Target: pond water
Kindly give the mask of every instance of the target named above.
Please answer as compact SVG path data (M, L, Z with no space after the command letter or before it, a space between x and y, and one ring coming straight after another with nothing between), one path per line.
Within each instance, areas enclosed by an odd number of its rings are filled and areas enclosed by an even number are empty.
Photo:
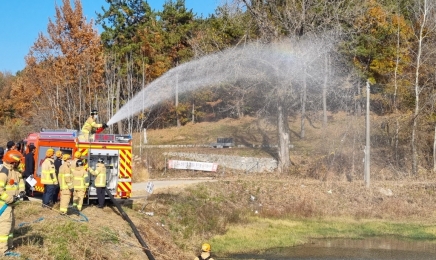
M400 260L432 260L436 259L436 242L402 240L390 238L373 238L369 239L354 240L346 239L321 239L313 240L306 244L298 246L286 248L279 248L268 250L264 252L256 254L237 254L231 255L227 258L213 258L217 260L234 260L238 259L269 260L299 259L322 260Z

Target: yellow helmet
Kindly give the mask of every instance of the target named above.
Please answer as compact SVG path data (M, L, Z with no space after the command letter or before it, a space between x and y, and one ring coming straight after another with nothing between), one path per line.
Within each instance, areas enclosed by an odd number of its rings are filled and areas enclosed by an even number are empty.
M82 155L80 151L76 151L74 154L74 158L81 158Z
M210 244L206 243L205 243L203 244L202 245L202 251L205 252L210 252L211 251L211 247Z
M66 161L67 160L71 158L70 154L63 154L62 156L62 160Z
M62 157L62 153L63 155L62 151L58 150L58 152L57 150L55 154L56 156L57 157Z
M46 151L46 157L52 157L54 154L54 149L50 148Z

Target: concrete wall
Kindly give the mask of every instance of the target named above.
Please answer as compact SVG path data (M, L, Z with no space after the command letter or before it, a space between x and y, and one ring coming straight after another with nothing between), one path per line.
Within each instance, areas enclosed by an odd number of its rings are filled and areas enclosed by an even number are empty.
M163 154L171 159L188 160L204 162L218 163L218 171L220 172L226 169L235 169L244 171L248 173L251 172L270 172L274 171L277 167L277 161L273 159L269 158L244 157L210 154L186 153L178 152L167 152Z

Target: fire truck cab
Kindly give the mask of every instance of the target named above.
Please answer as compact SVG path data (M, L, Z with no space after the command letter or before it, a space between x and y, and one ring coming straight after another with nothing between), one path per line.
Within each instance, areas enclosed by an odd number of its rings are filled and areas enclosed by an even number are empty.
M45 158L46 151L50 148L61 151L65 154L70 154L72 158L76 151L80 151L82 155L82 159L85 159L85 169L90 168L95 169L98 158L103 158L107 171L107 183L106 187L115 198L130 198L132 187L132 170L131 166L132 158L132 141L130 135L102 134L95 134L94 140L87 142L78 141L78 130L63 129L59 130L43 130L40 132L29 134L25 141L26 146L32 144L36 147L34 156L35 160L35 171L33 176L37 182L33 189L38 192L44 192L44 186L41 182L41 165ZM94 185L94 176L89 174L90 183L87 194L87 203L91 199L96 199L96 189Z

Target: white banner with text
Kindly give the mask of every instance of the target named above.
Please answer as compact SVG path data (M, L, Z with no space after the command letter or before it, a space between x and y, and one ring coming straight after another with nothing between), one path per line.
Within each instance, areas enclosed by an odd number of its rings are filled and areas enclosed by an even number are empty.
M209 171L216 172L219 164L215 163L200 162L190 161L170 160L168 162L168 167L171 169L181 169L192 170Z

